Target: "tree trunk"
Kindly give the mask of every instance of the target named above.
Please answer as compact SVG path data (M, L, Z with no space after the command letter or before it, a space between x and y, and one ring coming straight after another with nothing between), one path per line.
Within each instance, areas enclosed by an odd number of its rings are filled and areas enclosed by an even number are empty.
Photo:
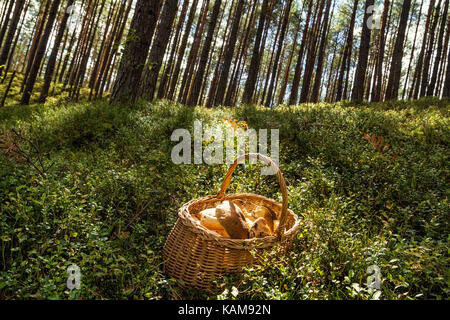
M447 55L447 59L448 63L447 64L447 68L444 82L444 86L442 96L444 98L450 98L450 45L449 48Z
M300 46L297 60L292 85L289 101L289 105L293 105L297 104L301 73L302 73L302 62L305 48L308 35L308 31L310 22L310 19L312 11L313 1L310 1L309 3L307 15L305 22L305 26L303 32L302 40Z
M49 13L45 27L44 31L38 45L36 54L31 68L30 73L25 86L21 101L21 104L25 105L29 104L31 95L34 87L41 63L44 56L48 41L50 35L56 18L61 0L53 0Z
M383 67L384 52L385 46L385 35L387 20L387 16L389 9L389 0L384 1L383 11L381 19L381 27L379 31L378 51L377 56L375 67L374 86L373 84L371 99L374 102L379 102L381 99L382 77Z
M185 104L192 78L192 74L197 60L198 60L198 52L200 48L201 41L204 25L205 27L207 13L209 8L209 0L205 0L203 4L202 9L198 18L198 22L195 31L192 45L188 55L187 60L186 66L184 71L178 96L178 101Z
M320 90L322 82L323 63L325 54L328 35L328 24L330 8L331 4L331 0L327 0L327 5L325 11L325 15L322 30L321 41L319 49L319 53L318 57L316 73L313 88L311 99L312 102L319 102L320 98ZM332 13L335 10L331 10Z
M206 66L212 41L214 34L221 5L221 0L216 0L213 9L210 19L207 33L202 51L199 62L198 69L194 81L191 94L188 99L187 104L191 106L197 105L200 102L198 101L205 71Z
M257 4L257 0L254 0L251 11L246 16L243 27L244 32L241 36L238 49L236 55L233 70L231 74L231 79L228 86L225 97L225 105L232 106L234 105L233 98L237 92L237 82L240 76L241 66L242 60L245 60L244 57L246 54L248 47L248 42L249 34L253 29L254 19L254 15Z
M121 42L124 33L131 7L134 2L135 1L131 0L125 10L125 3L123 3L125 12L121 11L117 25L117 32L112 40L113 40L112 44L109 51L103 67L100 74L98 83L96 84L95 91L95 98L99 97L101 98L105 88L109 89L111 81L113 77L113 72L109 72L112 64L113 71L117 60L117 52Z
M114 12L116 8L117 2L113 2L115 3L111 3L107 18L104 32L100 48L97 53L97 57L95 61L90 80L89 85L90 91L89 96L89 100L91 100L95 86L95 84L98 80L99 73L101 65L105 58L107 50L110 48L106 47L108 41L112 41L110 36L108 36L111 25L111 20L114 16Z
M447 30L444 44L443 53L443 59L442 59L437 83L439 84L436 89L436 96L440 96L442 92L444 84L445 70L446 64L448 67L446 53L449 48L450 48L449 44L450 36L450 16L449 14L447 21L448 19L447 26Z
M321 24L321 20L325 3L325 0L321 0L319 7L316 13L316 17L311 32L311 36L309 40L309 47L306 62L301 91L300 98L300 103L303 103L309 101L309 97L311 84L314 68L316 58L316 54L317 44L316 40L318 37L317 35L320 30Z
M41 103L45 103L48 93L50 86L51 81L53 76L56 63L56 60L58 52L66 27L69 16L69 14L66 9L61 20L56 38L55 39L51 54L50 55L49 60L47 64L46 72L44 76L44 84L40 95L39 102ZM74 0L68 0L67 7L68 8L74 4Z
M7 28L10 21L10 17L12 10L13 6L15 2L14 0L10 0L8 6L7 11L5 17L6 17L3 23L2 24L0 31L0 47L2 46L3 40L6 33Z
M146 99L153 100L154 94L156 88L157 80L166 49L170 34L171 34L172 25L176 12L177 12L178 0L166 0L161 15L160 22L158 26L155 38L152 44L148 61L141 80L141 96Z
M15 39L12 46L10 50L9 57L8 57L5 69L5 73L4 77L1 82L2 83L4 82L11 65L12 64L15 51L19 38L21 34L21 31L24 25L25 20L30 3L30 1L27 1L26 7L23 11L23 15L20 24L20 26L16 33Z
M420 23L421 18L422 14L423 2L422 0L421 3L419 11L418 19L417 23L414 37L412 45L410 57L405 79L403 91L402 95L402 99L404 99L406 94L409 77L414 56L415 49L417 36L418 30ZM413 84L412 87L414 86Z
M171 73L174 66L174 62L175 58L176 50L178 46L181 32L187 11L189 0L184 0L182 8L179 16L175 34L172 45L169 57L164 70L160 84L158 89L158 93L157 97L160 99L165 98L166 94L167 85L170 78Z
M289 20L289 17L291 9L292 0L288 0L285 9L281 30L280 37L278 40L278 47L277 51L273 65L271 80L269 87L267 96L265 106L270 107L271 105L272 96L274 89L275 81L280 61L281 52L283 48L285 35L286 35L286 31ZM330 1L332 0L327 0Z
M364 82L366 73L367 65L369 54L371 31L371 27L370 29L367 24L369 16L368 7L374 5L374 0L366 0L364 12L364 16L362 29L361 40L357 66L356 68L351 100L360 101L363 99L364 89Z
M343 57L341 62L339 74L337 83L336 88L336 101L340 101L342 98L344 86L344 77L347 70L351 67L347 64L351 56L353 44L353 36L354 28L356 17L356 13L358 4L358 0L355 0L354 2L350 25L348 30L346 43L344 48Z
M114 55L117 50L116 46L119 42L122 36L123 27L126 22L128 18L129 11L131 8L132 1L129 1L128 8L126 2L121 2L119 9L114 16L112 23L112 30L109 34L105 44L104 51L102 54L101 59L99 63L99 68L98 75L96 75L93 87L94 98L97 98L99 93L103 87L104 83L104 79L112 59L112 55Z
M268 0L263 0L263 1L259 18L258 27L256 34L255 41L252 53L252 56L243 95L242 100L243 103L253 103L253 97L256 84L256 81L260 65L262 52L261 54L261 47L260 49L262 34L266 21L268 10Z
M429 69L433 52L433 48L435 36L435 31L438 21L441 2L441 0L440 0L436 9L430 32L430 36L427 50L424 59L422 75L422 82L420 92L420 97L422 97L426 95L426 90L428 86L429 74Z
M404 46L405 33L411 4L411 0L404 0L403 3L399 26L396 40L392 57L390 73L387 88L385 99L387 100L396 99L398 98L398 92L400 83L401 73L402 61Z
M197 8L198 0L193 0L193 1L186 25L185 31L179 48L178 55L174 70L171 76L170 82L170 86L168 91L167 98L171 100L173 99L181 67L182 62L184 55L187 43L190 33L195 14Z
M410 95L412 99L417 99L419 95L420 91L421 79L425 53L427 41L427 37L429 30L429 26L432 19L432 15L435 2L435 0L430 0L429 8L427 16L422 44L420 53L417 60L417 64L415 70L413 84Z
M11 45L13 41L17 26L19 22L21 14L21 11L25 3L25 0L16 0L13 15L11 19L8 31L6 37L5 42L0 53L0 75L1 77L4 67L7 60Z
M112 103L129 102L134 103L138 95L138 88L137 83L139 83L150 45L153 34L158 18L159 0L155 1L138 0L136 4L135 11L130 27L129 40L126 46L125 51L122 57L116 80L113 89L110 100Z
M445 27L446 23L446 19L444 18L448 17L448 12L449 0L445 0L445 2L442 16L441 21L440 29L437 43L438 45L436 51L436 56L434 60L434 65L432 75L428 89L427 94L428 96L432 96L435 92L436 81L438 77L438 70L442 55L444 55L443 48L443 40Z
M229 41L226 50L225 50L222 72L218 82L218 87L214 103L214 105L219 105L223 103L228 76L233 56L236 43L237 36L239 29L240 22L243 11L244 4L245 0L238 0L238 1L233 19L232 27L231 28Z

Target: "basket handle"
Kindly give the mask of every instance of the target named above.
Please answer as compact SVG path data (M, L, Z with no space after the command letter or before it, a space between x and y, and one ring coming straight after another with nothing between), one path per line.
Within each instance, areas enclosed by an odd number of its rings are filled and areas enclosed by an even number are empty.
M280 222L277 231L277 236L281 237L284 229L284 225L286 221L287 212L288 206L288 195L287 190L286 183L281 171L277 165L270 158L259 153L250 153L241 156L237 158L231 166L230 166L222 184L221 189L216 198L221 199L223 198L231 180L232 175L239 162L245 159L256 158L274 168L280 185L282 196L282 209L281 213Z

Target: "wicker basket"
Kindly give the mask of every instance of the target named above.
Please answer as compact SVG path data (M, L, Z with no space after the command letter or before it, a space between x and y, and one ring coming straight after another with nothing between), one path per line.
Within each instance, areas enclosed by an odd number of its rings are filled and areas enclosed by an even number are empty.
M238 158L230 167L218 195L195 199L185 204L179 209L177 222L169 234L163 249L164 267L165 271L169 276L182 281L187 285L202 289L210 289L212 278L219 278L222 274L242 271L243 266L251 264L255 258L249 251L254 249L259 254L279 244L284 251L295 237L300 227L300 219L288 208L288 202L286 184L280 169L270 158L257 153L251 153ZM278 216L280 220L279 227L275 235L262 238L243 239L232 239L220 236L197 223L192 216L205 209L214 207L224 200L232 200L241 199L259 205L263 205L273 210ZM256 194L238 194L224 195L237 164L248 158L256 158L272 166L276 171L282 194L282 205L273 200Z

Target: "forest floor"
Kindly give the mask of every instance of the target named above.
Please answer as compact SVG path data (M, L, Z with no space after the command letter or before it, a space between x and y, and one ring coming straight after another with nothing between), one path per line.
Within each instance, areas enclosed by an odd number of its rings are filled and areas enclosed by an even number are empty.
M165 101L141 102L134 106L51 101L45 105L6 107L0 110L0 125L3 153L0 158L0 299L22 298L71 299L168 299L191 298L214 299L448 299L450 293L449 236L449 101L425 99L420 101L354 105L345 102L335 105L321 103L271 109L249 106L234 108L190 108ZM175 143L169 139L174 129L186 127L192 134L194 119L225 128L229 119L246 122L250 128L280 128L280 167L288 183L289 209L304 216L301 229L288 255L268 254L260 264L216 281L216 294L181 288L162 272L161 248L177 217L177 208L191 199L217 193L228 165L175 165L169 156ZM250 192L281 200L278 184L274 177L261 176L258 164L236 169L228 192ZM75 264L81 268L81 289L67 290L67 266ZM374 291L367 286L368 268L371 264L379 267L382 280L380 290ZM363 135L384 137L384 144L370 143Z

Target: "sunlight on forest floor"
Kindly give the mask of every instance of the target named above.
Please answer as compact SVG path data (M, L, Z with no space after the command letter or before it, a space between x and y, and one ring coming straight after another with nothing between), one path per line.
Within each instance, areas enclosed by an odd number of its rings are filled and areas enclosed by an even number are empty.
M238 289L237 298L262 299L372 299L445 298L449 296L448 252L449 208L448 200L449 162L449 103L435 99L423 99L418 101L355 105L344 102L336 105L315 104L269 109L251 106L229 109L189 108L165 101L143 102L136 105L110 105L104 102L72 104L62 102L0 109L0 141L5 142L6 132L13 128L25 138L15 141L35 164L45 172L44 177L24 159L5 152L0 157L0 225L1 243L0 298L212 298L231 298L232 286ZM176 219L177 209L186 201L219 191L227 165L174 165L169 158L173 143L169 136L176 128L186 128L192 133L193 120L226 125L224 118L244 121L252 128L280 128L280 167L288 183L289 209L306 214L304 224L287 256L281 257L275 250L259 264L245 270L241 274L218 279L216 293L210 294L191 289L180 289L174 279L167 278L162 271L162 246ZM281 200L276 178L260 176L259 165L253 165L236 171L229 188L230 192L248 191ZM66 268L73 263L82 268L81 290L68 291L66 287ZM378 293L367 287L367 267L376 265L381 269L382 284ZM388 147L380 149L374 136L383 138ZM33 152L35 144L40 153Z

